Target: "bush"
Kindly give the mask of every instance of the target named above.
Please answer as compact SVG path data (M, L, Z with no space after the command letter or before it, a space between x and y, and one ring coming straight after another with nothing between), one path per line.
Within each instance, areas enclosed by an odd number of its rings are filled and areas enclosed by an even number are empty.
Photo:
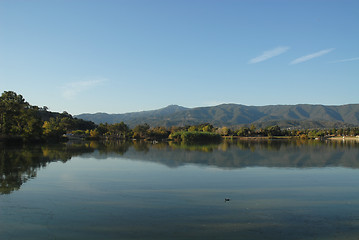
M195 131L193 132L183 132L181 135L181 140L185 143L195 143L214 142L219 142L221 139L221 135L219 134L207 132L201 132Z
M181 142L182 138L182 134L185 132L174 132L173 134L172 132L169 136L169 140L170 139L177 142Z

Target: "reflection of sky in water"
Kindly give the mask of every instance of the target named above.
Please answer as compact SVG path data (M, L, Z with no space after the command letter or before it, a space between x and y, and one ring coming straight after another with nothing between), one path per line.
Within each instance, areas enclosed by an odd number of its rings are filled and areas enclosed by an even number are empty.
M144 159L137 161L131 160L125 156L109 157L104 160L98 160L90 156L82 157L74 157L67 163L58 162L49 164L46 168L38 171L37 177L23 184L20 190L7 195L0 195L0 239L356 239L359 235L359 170L339 167L313 168L304 168L248 167L236 169L224 169L211 166L189 164L174 168ZM228 203L223 200L228 197L232 199Z

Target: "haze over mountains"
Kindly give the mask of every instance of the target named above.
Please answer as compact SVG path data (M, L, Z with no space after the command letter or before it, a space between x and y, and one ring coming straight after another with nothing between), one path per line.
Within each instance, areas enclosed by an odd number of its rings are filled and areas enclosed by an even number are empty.
M236 104L220 104L222 105L207 107L187 108L176 105L172 105L156 110L117 114L98 113L92 114L80 114L75 117L92 121L96 123L112 123L123 122L132 127L137 125L146 123L153 127L156 126L167 126L165 127L177 126L194 125L204 123L209 123L217 127L225 126L230 127L249 125L254 124L258 127L264 127L272 125L278 125L282 127L311 128L324 128L354 126L359 126L359 104L353 104L333 106L304 104L294 105L249 106Z

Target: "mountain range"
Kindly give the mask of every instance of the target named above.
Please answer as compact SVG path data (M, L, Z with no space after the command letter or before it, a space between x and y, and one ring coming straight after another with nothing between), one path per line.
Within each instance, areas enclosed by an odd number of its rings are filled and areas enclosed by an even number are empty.
M264 127L273 125L277 125L281 127L304 128L319 128L348 127L359 126L359 104L352 104L331 106L306 104L290 105L249 106L237 104L222 104L217 106L188 108L176 105L170 105L164 108L155 110L117 114L98 113L92 114L81 114L74 117L99 123L114 123L123 122L132 127L137 125L146 123L153 127L156 126L164 126L168 127L175 126L195 125L203 123L209 123L217 127L225 126L229 127L248 126L252 124L258 127Z

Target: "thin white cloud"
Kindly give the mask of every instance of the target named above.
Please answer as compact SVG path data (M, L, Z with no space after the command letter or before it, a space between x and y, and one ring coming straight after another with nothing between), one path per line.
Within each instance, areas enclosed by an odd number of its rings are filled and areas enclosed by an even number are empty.
M252 64L261 62L269 59L284 53L289 50L289 47L285 46L281 46L270 50L264 51L261 55L251 59L249 62L249 64Z
M359 57L355 57L355 58L342 59L340 60L329 62L332 63L339 63L343 62L358 61L359 59Z
M227 101L222 101L215 100L211 101L207 101L202 104L202 105L207 106L215 106L220 105L225 103Z
M291 62L290 61L290 65L297 64L308 61L315 58L322 56L329 53L330 52L334 50L334 48L329 48L331 49L327 49L317 52L307 55L300 57L296 59Z
M72 99L78 95L79 94L92 88L100 85L106 81L107 81L107 79L101 78L99 79L94 79L85 81L81 81L68 83L63 87L63 91L62 94L65 99Z

